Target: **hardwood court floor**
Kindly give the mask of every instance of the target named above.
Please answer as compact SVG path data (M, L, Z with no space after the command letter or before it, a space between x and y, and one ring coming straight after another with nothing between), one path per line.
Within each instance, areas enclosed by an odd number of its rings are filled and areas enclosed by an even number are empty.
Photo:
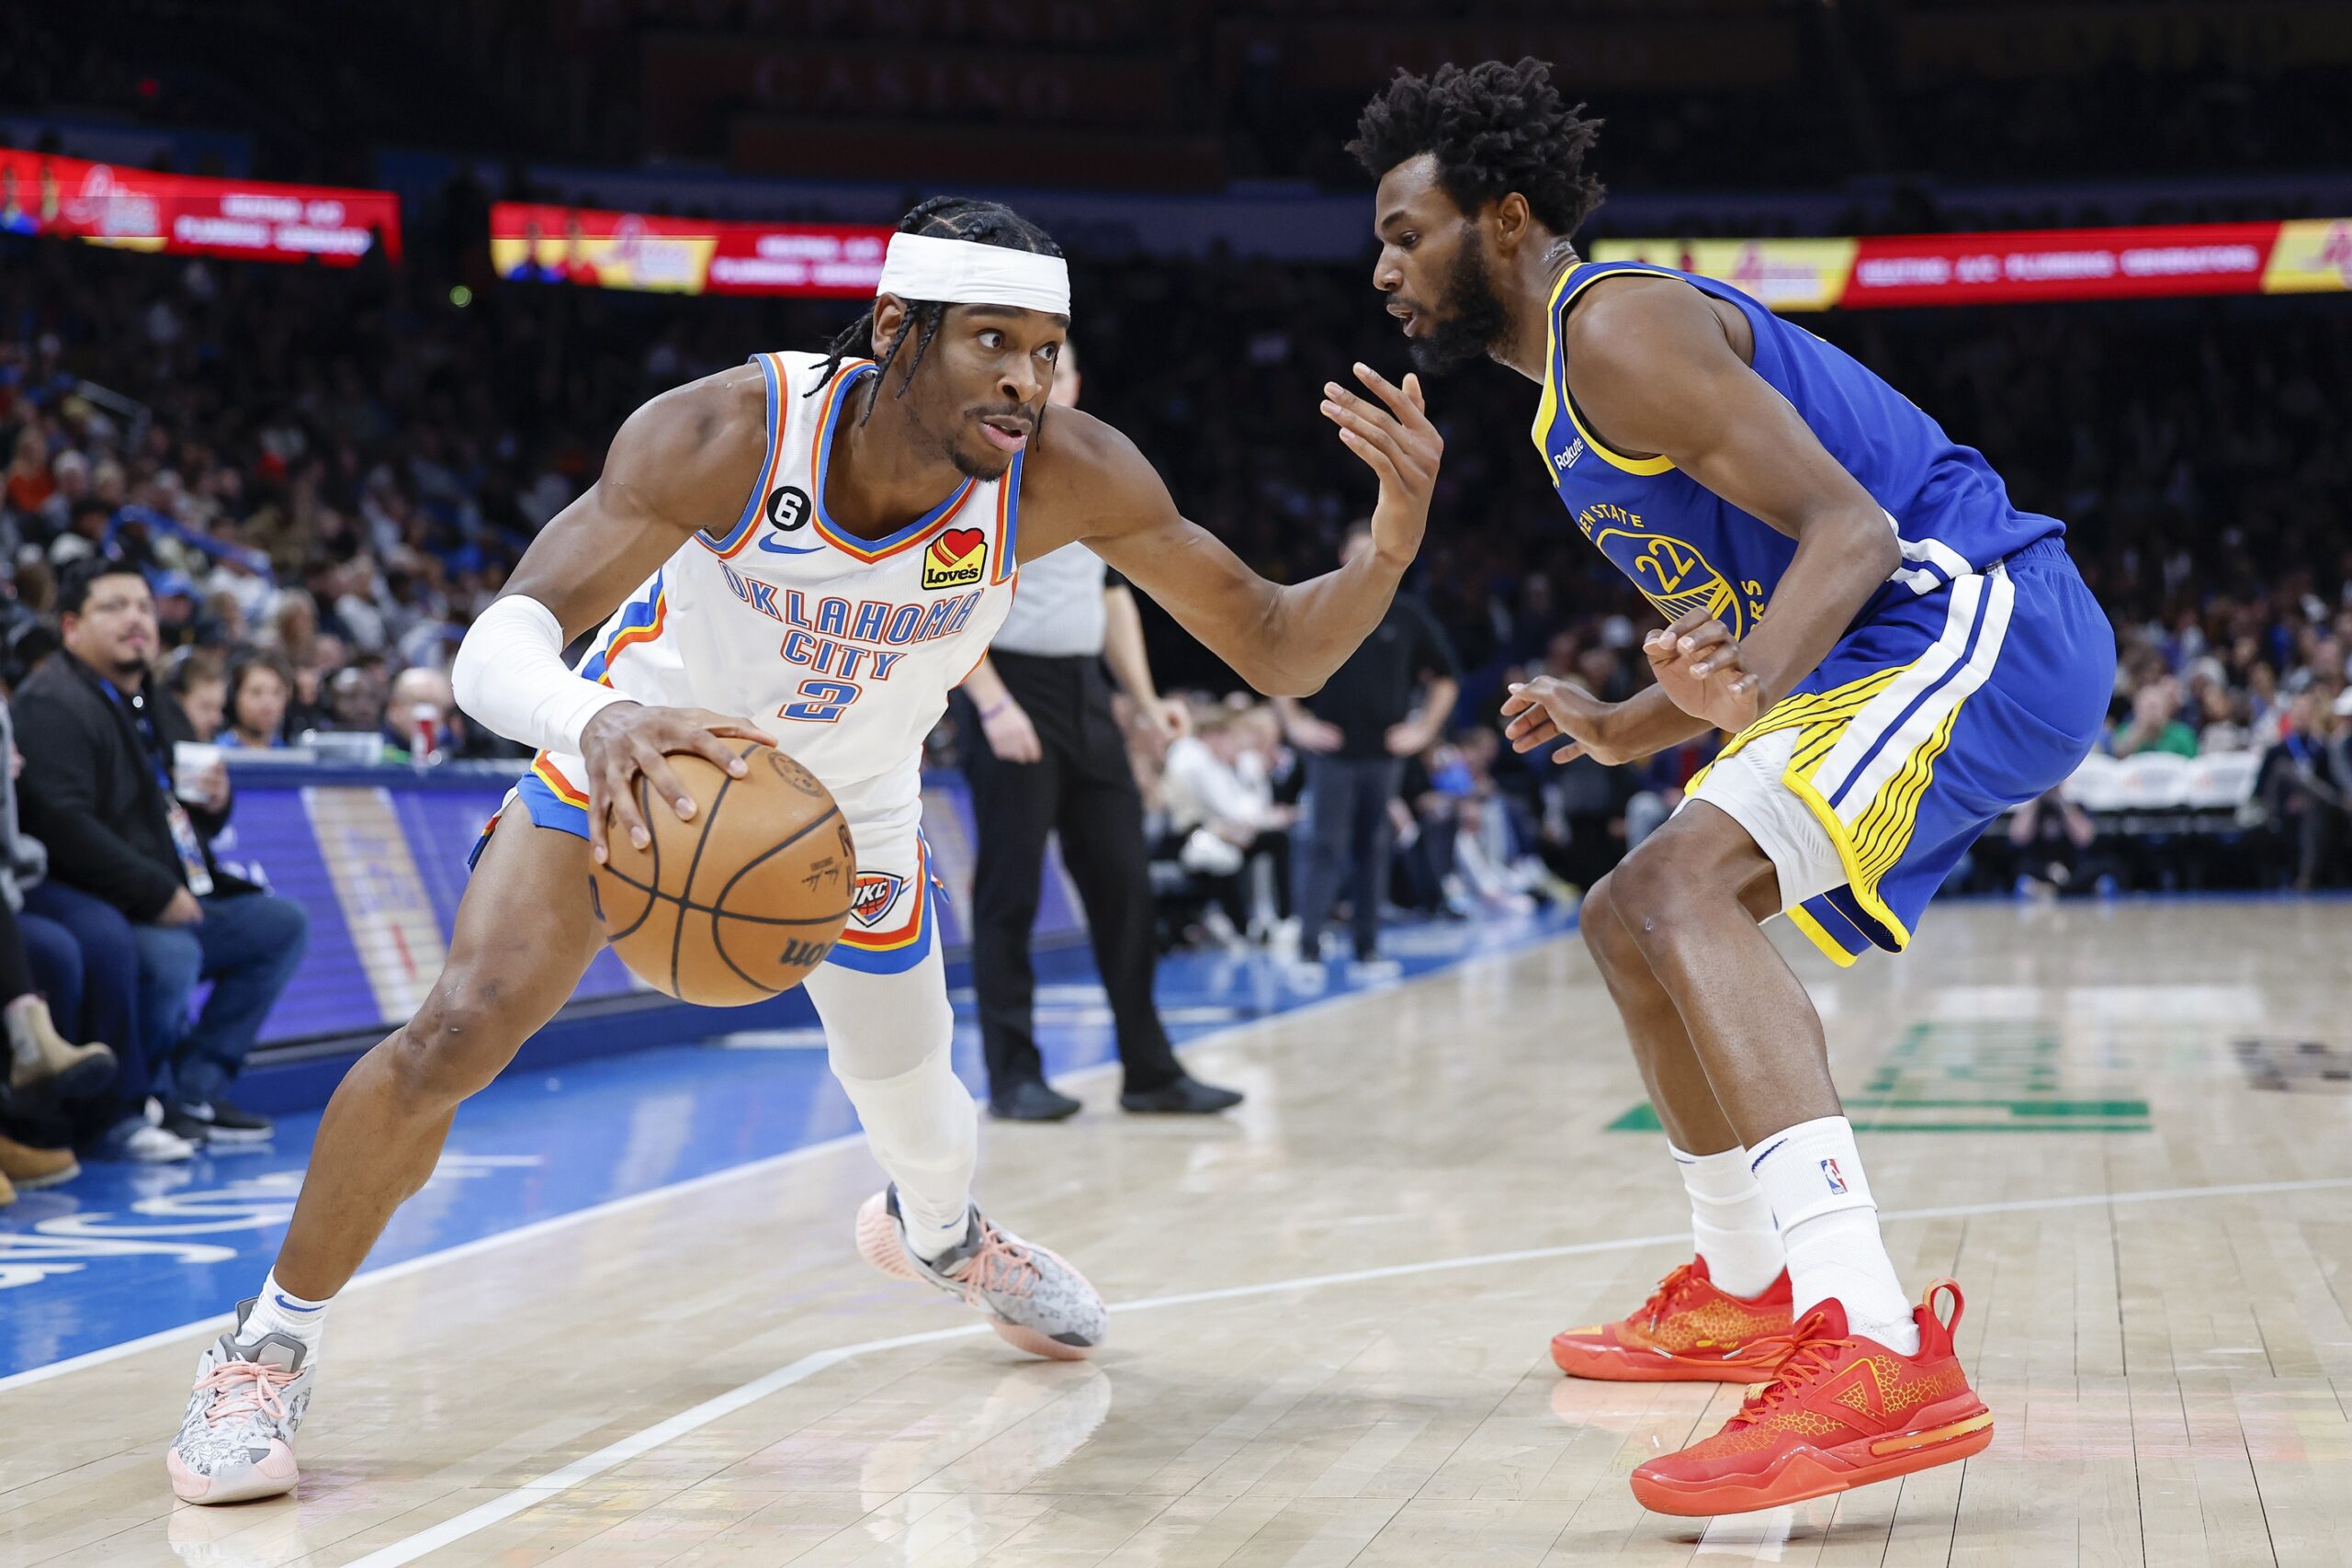
M1698 1526L1644 1514L1626 1490L1632 1466L1713 1427L1738 1391L1569 1382L1545 1356L1553 1330L1627 1311L1683 1252L1684 1209L1602 991L1575 939L1268 1023L1195 1053L1197 1070L1250 1091L1245 1112L1212 1126L1121 1119L1098 1079L1074 1124L989 1130L982 1193L1004 1222L1080 1259L1119 1310L1098 1363L1025 1362L942 1299L865 1273L850 1248L851 1213L876 1181L863 1151L844 1147L413 1271L338 1305L295 1499L213 1510L173 1507L161 1462L198 1344L187 1338L0 1395L0 1559L12 1565L124 1563L1053 1565L1804 1564L2336 1563L2352 1561L2352 1100L2345 1093L2352 904L2198 903L1939 911L1914 956L1840 972L1799 956L1823 1003L1898 1264L1914 1285L1951 1269L1970 1292L1962 1353L1999 1421L1996 1445L1978 1460L1807 1506Z

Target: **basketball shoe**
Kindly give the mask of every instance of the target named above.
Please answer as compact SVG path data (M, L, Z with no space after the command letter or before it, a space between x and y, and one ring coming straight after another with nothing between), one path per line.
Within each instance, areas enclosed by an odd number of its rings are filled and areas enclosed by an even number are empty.
M1077 1269L1050 1250L1025 1242L993 1224L973 1207L965 1238L938 1258L925 1262L908 1245L894 1185L865 1201L857 1217L857 1247L864 1258L887 1275L925 1282L988 1314L998 1335L1023 1351L1055 1359L1081 1359L1102 1343L1107 1332L1107 1308L1092 1286Z
M1633 1493L1645 1507L1665 1514L1704 1517L1792 1504L1965 1459L1990 1445L1994 1418L1970 1387L1951 1346L1963 1302L1957 1283L1946 1278L1931 1284L1913 1315L1920 1332L1919 1353L1906 1357L1866 1337L1849 1334L1842 1303L1831 1298L1812 1308L1786 1337L1786 1351L1771 1381L1755 1391L1720 1432L1691 1447L1642 1465L1632 1473ZM1939 1321L1933 1303L1946 1291L1951 1297L1951 1318Z
M1607 1381L1757 1382L1775 1371L1792 1326L1792 1289L1785 1269L1761 1295L1749 1301L1732 1296L1713 1283L1704 1258L1695 1258L1667 1275L1639 1310L1617 1323L1564 1331L1552 1339L1553 1360L1569 1376Z
M291 1491L300 1477L291 1445L311 1396L314 1371L305 1347L291 1337L272 1332L248 1343L238 1339L256 1303L249 1299L238 1306L234 1327L208 1348L200 1359L184 1420L166 1457L175 1495L190 1503L215 1505L266 1497Z

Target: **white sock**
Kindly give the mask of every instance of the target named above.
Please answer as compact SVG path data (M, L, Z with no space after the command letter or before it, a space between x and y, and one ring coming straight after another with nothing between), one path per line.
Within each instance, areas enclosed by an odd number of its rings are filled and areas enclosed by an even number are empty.
M1877 1341L1902 1354L1917 1354L1919 1339L1910 1303L1886 1253L1850 1122L1842 1115L1804 1122L1766 1137L1751 1164L1770 1205L1785 1246L1797 1318L1825 1299L1836 1298L1844 1308L1850 1332Z
M243 1330L243 1342L250 1343L271 1332L295 1339L305 1347L308 1359L315 1359L322 1341L328 1301L311 1301L294 1295L279 1284L273 1270L267 1277Z
M1737 1145L1716 1154L1692 1155L1669 1145L1690 1202L1695 1251L1706 1263L1710 1279L1718 1288L1737 1298L1753 1299L1769 1289L1786 1265L1785 1254L1769 1201L1749 1167L1747 1149Z

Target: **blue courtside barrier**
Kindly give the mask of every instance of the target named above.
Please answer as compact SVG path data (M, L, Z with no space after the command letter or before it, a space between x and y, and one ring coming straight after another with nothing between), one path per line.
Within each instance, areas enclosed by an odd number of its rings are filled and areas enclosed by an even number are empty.
M304 905L311 921L309 957L266 1021L248 1077L256 1103L281 1106L318 1102L351 1057L413 1012L440 970L468 874L467 857L520 771L520 764L451 764L435 768L325 766L231 755L236 799L230 827L213 844L223 865ZM531 1060L543 1062L737 1029L807 1021L810 1010L799 993L740 1010L689 1009L643 986L608 952L596 957L571 1004L534 1045ZM952 965L964 957L975 841L967 791L959 774L934 772L925 780L925 823L933 869L947 888L939 927ZM1056 858L1046 878L1036 931L1041 944L1069 943L1084 937L1075 898Z

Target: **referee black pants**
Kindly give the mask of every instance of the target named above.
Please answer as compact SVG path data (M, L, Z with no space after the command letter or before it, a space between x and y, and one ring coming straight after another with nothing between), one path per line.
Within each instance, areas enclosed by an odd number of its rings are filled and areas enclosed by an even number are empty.
M1111 705L1108 681L1099 658L1027 656L996 649L990 660L1037 730L1044 757L1035 763L1006 763L991 751L971 703L960 695L956 703L959 750L971 790L978 838L972 914L974 976L991 1095L1044 1075L1032 1021L1035 977L1030 951L1048 834L1058 831L1063 861L1079 895L1112 1013L1127 1090L1144 1092L1172 1081L1182 1074L1154 1006L1154 909L1143 830L1143 807Z

